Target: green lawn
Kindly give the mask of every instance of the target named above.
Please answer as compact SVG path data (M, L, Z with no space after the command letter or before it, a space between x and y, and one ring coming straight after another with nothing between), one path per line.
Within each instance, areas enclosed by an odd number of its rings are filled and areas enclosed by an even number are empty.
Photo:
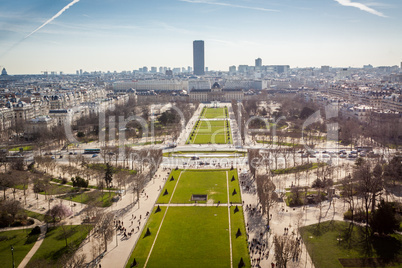
M247 238L244 220L243 214L243 210L241 206L238 206L239 211L234 214L235 206L232 206L230 210L231 214L231 230L232 240L233 262L233 267L237 267L242 257L244 262L247 267L251 267L249 256ZM241 232L241 235L237 237L235 236L239 228Z
M166 183L165 182L165 186L160 193L157 203L161 204L165 204L169 203L169 201L173 192L174 188L176 184L180 174L182 170L172 170L171 174L170 174ZM166 190L167 190L167 194L164 194ZM173 177L173 180L170 179Z
M179 206L169 207L146 267L230 267L230 234L232 241L233 267L237 267L242 257L246 267L250 267L247 238L242 207L238 204L239 211L234 214L235 206L231 207L229 212L227 206L215 206L211 207L199 206ZM241 203L241 198L236 168L232 170L173 170L165 186L162 190L157 203L168 203L172 195L174 187L178 184L172 199L172 203L194 203L190 200L192 194L208 194L208 202L213 199L215 203L219 200L223 203L227 202L228 198L226 173L228 174L229 188L229 201ZM130 267L135 257L138 267L143 267L145 263L167 207L160 205L161 211L157 212L155 207L133 251L126 267ZM229 226L228 213L230 213L231 220L231 232L229 235ZM237 230L241 229L241 235L236 237ZM164 189L168 189L168 194L163 196ZM148 227L151 235L145 236ZM234 188L237 193L232 195ZM230 180L234 175L234 181ZM172 175L174 180L170 181Z
M74 193L67 195L59 196L59 198L75 202L86 204L90 201L90 196L88 192L83 192L79 193ZM109 192L103 192L102 195L97 198L97 202L98 200L102 205L100 206L104 207L108 207L112 205L112 199L116 194L115 192L111 192L109 195Z
M219 158L217 157L219 156L214 156L216 153L216 155L221 154L226 154L231 156L224 156L227 157L235 157L235 154L237 154L237 157L244 157L246 156L246 152L242 151L236 151L238 150L234 151L177 151L167 152L163 153L163 156L166 157L185 157L181 155L187 155L191 154L195 155L195 154L201 158L204 157L211 157L211 156ZM203 154L207 154L207 156L203 156Z
M228 120L224 120L208 121L201 120L199 123L194 126L194 130L190 135L188 142L195 144L210 144L208 143L217 144L223 144L232 143L231 133L230 128L230 124Z
M227 107L223 107L221 108L205 108L202 113L201 116L201 118L212 119L219 118L223 118L221 119L227 118L225 111L227 111Z
M170 207L165 218L151 255L147 267L178 267L178 263L182 267L230 267L230 253L228 227L228 211L226 207ZM150 246L155 238L158 226L155 230L150 227L151 235L145 238L143 233L139 240L132 256L138 262L140 267L144 264L148 254ZM166 208L163 206L163 210L155 215L164 213Z
M237 169L233 169L228 171L229 189L229 201L233 203L237 203L241 204L242 199L241 198L240 187L238 178L238 174ZM233 181L232 182L233 175L235 180ZM234 191L235 189L236 193L234 195Z
M10 149L9 151L19 151L21 147L22 149L23 147L23 151L29 151L33 150L33 146L24 146L20 147L15 147Z
M16 230L12 231L0 232L0 253L1 267L13 267L12 264L11 246L13 246L14 257L15 267L17 267L22 260L34 245L39 235L34 235L28 236L28 235L32 229L27 229L23 230Z
M314 263L316 268L341 268L343 267L339 259L343 259L354 264L354 267L365 267L359 262L366 258L376 261L377 267L402 267L401 263L402 253L402 235L394 235L387 237L380 237L370 238L368 245L365 241L363 231L364 227L354 226L350 235L349 228L349 222L329 221L321 224L319 229L314 225L302 227L300 230L303 240L306 244L309 253ZM382 265L376 258L382 258L389 261ZM394 262L399 257L399 264ZM341 237L341 241L337 240Z
M228 172L229 188L229 201L235 203L241 203L241 199L240 188L236 169L231 170L176 170L172 172L165 186L162 190L157 203L162 204L168 203L175 187L181 171L180 180L173 197L171 203L176 203L180 204L187 203L196 203L190 199L193 194L208 194L208 202L216 203L219 201L222 203L227 203L227 185L226 172ZM204 201L200 201L197 203L207 203ZM164 194L166 189L168 194L164 195ZM173 175L174 181L170 180ZM234 181L231 180L234 175Z
M20 185L15 185L10 188L14 188L20 190L24 190L25 187L25 190L28 189L28 185L18 184Z
M39 194L46 195L55 195L64 194L73 191L74 189L73 187L65 186L64 185L50 184L46 192L45 191L41 192L39 192Z
M155 213L156 209L155 207L149 219L146 224L142 233L138 240L135 248L131 255L131 256L126 267L130 267L130 265L133 261L135 257L138 264L139 262L139 267L143 267L145 263L147 257L150 250L161 221L165 212L166 207L161 206L161 212ZM148 227L150 229L151 235L145 237L145 234Z
M311 170L327 165L327 164L322 162L320 163L310 163L312 162L297 166L295 166L290 168L282 169L271 170L273 173L278 175L281 174L285 174L296 173L301 172L307 170Z
M67 252L68 247L66 247L65 237L63 227L58 226L56 227L52 227L47 230L46 236L43 242L26 267L30 267L37 260L45 260L49 262L55 266L53 267L61 267L56 264L57 260L65 253ZM88 226L82 225L75 226L75 225L64 226L66 231L67 241L69 245L76 249L86 237L89 230Z
M227 195L226 176L226 172L222 170L187 170L182 172L179 183L177 187L171 202L174 203L194 203L191 199L192 194L208 194L208 202L216 203L219 201L222 203L227 203Z
M44 218L45 218L44 214L37 213L32 211L26 210L24 210L24 211L28 217L34 218L40 221L44 222Z

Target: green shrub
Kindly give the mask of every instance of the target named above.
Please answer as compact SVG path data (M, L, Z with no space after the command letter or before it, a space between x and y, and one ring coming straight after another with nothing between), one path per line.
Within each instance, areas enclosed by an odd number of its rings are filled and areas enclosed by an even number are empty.
M34 227L31 231L29 235L34 235L42 233L41 232L41 230L39 226L35 226L37 227Z

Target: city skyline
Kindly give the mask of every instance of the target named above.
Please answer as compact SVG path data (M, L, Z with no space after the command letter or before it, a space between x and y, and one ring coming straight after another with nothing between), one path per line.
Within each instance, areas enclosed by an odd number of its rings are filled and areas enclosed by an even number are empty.
M73 73L80 69L91 71L130 71L145 66L192 67L192 40L205 40L205 66L212 70L228 71L229 66L245 64L252 66L256 58L261 58L264 65L289 65L293 67L318 67L325 65L336 67L361 67L366 64L391 66L399 65L402 59L402 36L396 34L402 31L401 4L395 0L389 0L379 3L368 0L281 1L277 0L266 1L256 0L219 1L191 0L134 2L128 1L98 1L96 6L84 0L43 1L25 1L0 3L0 66L6 68L9 74L39 74L43 71Z

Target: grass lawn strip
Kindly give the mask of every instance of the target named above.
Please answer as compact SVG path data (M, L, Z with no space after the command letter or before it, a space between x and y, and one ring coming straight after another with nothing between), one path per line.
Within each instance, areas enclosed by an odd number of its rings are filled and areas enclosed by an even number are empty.
M127 263L126 268L130 268L134 258L139 265L139 267L145 267L141 264L144 264L147 258L150 249L154 240L152 239L155 233L153 230L156 230L160 224L161 221L164 214L163 211L166 207L161 207L161 212L155 213L157 207L154 207L153 211L144 228L140 236L139 237L135 247ZM149 228L151 232L151 236L145 236L146 231Z
M233 203L231 204L242 204L242 200L240 191L240 187L238 178L238 174L237 169L233 169L228 171L229 179L229 201ZM232 179L234 176L234 181L232 181ZM236 192L235 194L233 193Z
M167 206L160 206L161 211L156 214L156 205L131 255L126 267L130 267L134 259L140 267L177 267L179 262L182 267L228 267L229 263L221 260L230 260L230 267L236 267L242 257L246 267L250 266L243 212L240 204L239 212L234 213L235 205L229 207L229 202L235 199L241 204L241 197L236 169L230 170L173 170L158 200L159 205L167 202ZM174 203L174 199L181 200L185 195L186 201L190 199L194 189L198 188L186 189L187 182L193 187L194 179L205 182L205 178L216 178L223 177L222 185L226 201L220 201L228 207L221 206L215 207L195 206L169 206ZM169 195L163 196L164 189L169 189ZM146 236L146 228L150 229L151 234ZM211 183L209 179L209 187L204 186L205 190L210 188ZM233 195L232 189L236 189L237 194ZM239 228L242 234L236 237ZM171 176L174 176L174 180L170 181ZM197 190L195 193L204 194ZM226 176L226 187L224 181ZM227 239L229 234L229 245Z
M202 268L206 267L211 268L226 268L230 267L229 258L230 260L229 247L229 240L227 208L223 206L215 207L179 207L171 206L169 209L150 258L147 264L146 268L172 268L181 267ZM138 267L143 267L142 262Z
M231 212L231 225L232 233L231 231L232 241L233 262L234 267L238 266L238 265L242 257L246 267L251 267L250 259L249 255L247 238L244 218L243 213L243 209L240 204L238 207L239 212L234 212L236 207L235 205L230 208ZM239 236L235 235L240 228L241 235Z
M16 230L10 231L0 232L0 253L1 267L13 267L12 263L11 248L12 245L14 249L13 251L14 257L15 267L19 267L18 266L31 249L37 240L40 234L34 235L28 236L28 235L32 229L26 229L24 230Z
M190 137L188 138L187 143L200 144L207 144L212 142L210 138L216 138L212 143L223 144L227 143L226 131L227 132L226 122L228 122L227 117L225 114L225 108L207 108L203 110L202 114L197 121L199 125L190 133ZM217 120L199 120L201 119L219 119ZM192 139L191 137L191 133L196 133ZM223 121L223 126L222 128L221 121ZM199 137L202 136L208 136L206 137ZM224 134L220 134L221 131ZM222 112L223 116L220 115Z
M223 144L227 143L226 140L225 126L226 120L219 120L215 121L201 121L197 130L197 133L193 140L193 143L198 144L206 144L210 143ZM223 122L223 127L222 125Z
M158 236L161 228L163 224L163 222L166 216L167 212L169 208L169 206L167 206L163 217L160 224L157 232L153 243L149 252L148 256L144 265L145 268L147 264L151 255L153 249ZM177 182L174 188L168 204L170 204L172 197L173 199L174 193L175 191L178 183L180 179L182 173L180 173L179 178L178 176Z
M45 220L45 215L43 214L38 213L24 209L25 214L26 212L27 217L34 218L40 221L44 222Z
M206 108L201 116L201 118L209 119L222 118L226 118L225 112L225 108L224 107L222 108Z
M57 197L59 198L70 201L85 204L92 200L90 198L90 193L86 192L81 192L79 193L75 193L64 195ZM117 194L114 192L102 192L100 196L97 199L98 202L100 202L102 207L107 207L111 206L113 202L112 201L113 197Z
M233 204L241 204L242 200L240 192L240 187L238 179L237 169L229 170L225 169L221 170L217 169L209 170L193 170L189 169L183 171L179 184L171 201L172 204L191 204L196 202L191 201L192 194L207 194L209 203L218 203L219 200L222 204L228 202L226 190L225 173L228 170L229 182L229 201ZM177 179L181 171L182 170L174 170L169 177L156 203L159 204L167 204L177 183ZM196 203L206 203L206 201L199 201ZM173 181L170 180L172 176L175 177ZM168 193L163 195L166 189Z
M64 233L63 228L67 231L67 239L68 243L74 247L72 248L77 248L86 237L91 227L84 225L68 225L64 226L65 227L60 226L54 227L49 228L47 232L43 242L39 248L29 262L27 267L31 267L33 262L36 260L43 259L49 262L53 265L55 265L57 261L62 255L68 251L69 247L66 247Z
M224 129L223 133L224 131L225 143L226 145L227 142L226 134L227 132L226 131L227 127L226 129L226 124L227 120L226 120L223 122L224 126L223 124Z
M194 138L193 137L192 143L194 144L199 131L201 126L201 123L199 123L196 129L196 132ZM191 138L190 136L189 140Z
M180 176L181 170L173 170L167 180L164 187L160 193L159 197L156 203L157 204L168 204L173 192L173 189L175 189L177 182L178 177ZM167 191L167 193L165 196L165 191ZM170 179L173 177L173 180Z
M230 215L231 215L229 199L229 184L228 171L226 171L226 176L227 194L227 200L228 218L229 236L230 255L230 267L233 268L233 261L232 244L232 238L231 233L232 235L231 226L231 219Z
M192 194L204 194L208 195L208 202L216 203L220 202L220 203L224 204L228 202L226 191L225 170L183 170L180 182L176 184L177 188L170 202L171 203L179 204L194 203L191 199ZM205 201L200 201L197 203L205 203Z

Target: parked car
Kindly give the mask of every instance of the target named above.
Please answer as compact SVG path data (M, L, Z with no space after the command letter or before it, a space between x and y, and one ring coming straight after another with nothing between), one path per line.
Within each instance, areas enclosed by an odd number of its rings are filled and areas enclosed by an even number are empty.
M93 154L92 157L93 158L97 157L98 155L97 154Z

